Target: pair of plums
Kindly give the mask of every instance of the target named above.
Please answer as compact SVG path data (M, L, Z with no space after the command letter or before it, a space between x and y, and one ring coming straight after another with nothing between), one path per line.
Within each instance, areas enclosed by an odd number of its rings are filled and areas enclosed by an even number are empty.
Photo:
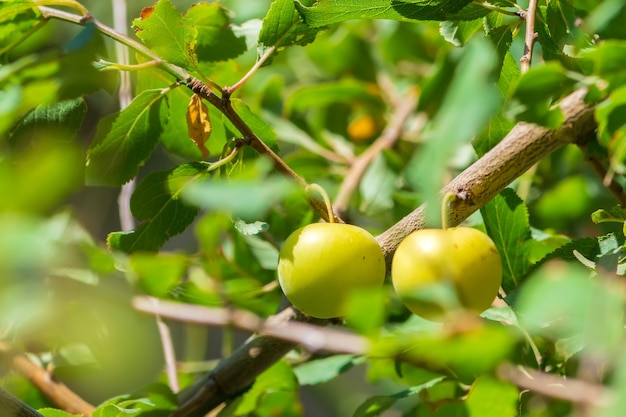
M314 223L298 229L287 238L280 251L278 267L278 279L284 293L293 306L309 316L320 318L332 318L344 315L346 302L352 292L364 288L380 288L383 284L386 272L385 260L380 246L369 232L357 226L338 223ZM444 313L448 306L423 294L440 283L448 283L460 307L480 313L489 307L497 295L502 279L501 259L493 241L484 233L468 226L444 229L422 229L409 234L398 246L392 260L391 276L393 287L408 309L424 318L435 319Z

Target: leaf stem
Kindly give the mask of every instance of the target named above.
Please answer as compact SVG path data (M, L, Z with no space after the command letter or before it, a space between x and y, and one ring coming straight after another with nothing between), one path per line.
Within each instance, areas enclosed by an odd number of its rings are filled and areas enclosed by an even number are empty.
M519 17L519 12L517 11L511 11L492 4L486 1L473 1L472 4L480 6L489 10L497 12L506 15Z
M335 217L330 199L325 189L318 184L314 183L310 183L305 189L305 191L309 200L313 200L310 196L311 192L314 191L321 195L324 203L326 207L327 211L328 218L330 223L335 223Z
M114 70L125 71L136 71L157 66L161 64L162 61L156 60L152 60L137 64L132 64L111 62L102 59L98 59L95 63L101 71L110 71Z
M223 158L213 163L208 166L207 171L208 172L212 171L228 163L234 159L234 158L238 153L241 148L241 146L236 146L230 153L230 154Z
M450 206L453 201L457 198L456 194L452 192L447 192L442 199L441 206L441 226L443 230L447 230L449 225L449 216Z
M89 19L91 19L91 14L87 8L77 1L73 0L31 0L34 6L38 6L42 7L49 6L56 6L67 7L75 10L82 14L82 20Z

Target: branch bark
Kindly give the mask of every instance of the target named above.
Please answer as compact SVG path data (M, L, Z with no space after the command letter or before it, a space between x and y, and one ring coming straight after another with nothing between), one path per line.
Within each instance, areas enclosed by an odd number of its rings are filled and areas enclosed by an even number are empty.
M553 130L527 123L518 123L499 144L459 175L442 190L442 195L452 191L458 198L451 208L449 221L451 226L458 225L476 211L537 162L565 144L583 142L596 128L592 107L583 102L587 91L581 88L563 99L560 105L565 121L559 129ZM261 333L238 348L233 355L222 360L213 371L200 381L180 394L180 406L170 417L200 417L247 388L258 375L298 345L292 341L286 341ZM425 226L425 206L420 206L376 238L389 264L397 246L407 235ZM286 309L274 319L282 321L316 322L319 326L329 321L316 320L298 313L292 309Z
M0 410L2 410L2 415L8 417L43 417L43 415L39 413L30 407L8 392L0 387Z
M94 407L81 398L64 384L53 380L48 372L34 363L24 355L16 351L5 343L0 342L0 358L6 358L14 369L27 378L33 384L49 399L60 408L69 413L90 416L94 409ZM28 413L23 416L30 416ZM5 410L1 406L0 410ZM39 414L34 415L39 417Z

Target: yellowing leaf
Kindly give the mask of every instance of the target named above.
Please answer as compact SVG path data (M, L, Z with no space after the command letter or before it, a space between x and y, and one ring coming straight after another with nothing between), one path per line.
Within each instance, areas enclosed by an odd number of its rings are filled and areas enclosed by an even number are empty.
M193 94L189 104L186 118L188 127L188 135L195 143L205 158L209 155L209 151L206 146L206 143L210 135L212 130L209 115L209 109L203 102L200 96L196 94Z

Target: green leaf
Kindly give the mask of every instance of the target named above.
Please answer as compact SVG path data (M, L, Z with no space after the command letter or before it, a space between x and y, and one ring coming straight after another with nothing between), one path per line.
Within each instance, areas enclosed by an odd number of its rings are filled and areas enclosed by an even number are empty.
M445 21L440 24L440 33L444 38L445 40L458 47L462 46L474 35L482 28L482 24L481 20L477 19L476 20L464 21Z
M623 326L620 318L624 303L623 295L614 289L608 282L598 278L590 279L588 270L578 264L558 262L559 263L547 263L530 278L521 289L516 305L519 315L520 324L533 335L541 335L554 338L564 338L580 335L584 344L600 354L611 354L619 348Z
M481 157L495 146L506 136L515 125L515 122L510 119L501 112L490 119L489 121L483 129L472 141L473 147L479 157Z
M39 106L27 115L16 127L11 133L9 141L14 144L18 142L32 142L36 139L45 136L62 140L72 140L76 135L82 124L84 118L87 112L87 106L85 102L81 97L76 99L66 100L47 106Z
M478 19L488 14L490 10L478 4L473 4L472 0L392 0L391 4L394 9L404 16L416 20L455 21L468 21Z
M492 42L498 55L498 65L496 71L497 73L501 73L507 54L509 54L510 47L513 41L512 30L509 26L499 26L490 30L487 35L488 39Z
M56 208L73 192L81 186L83 171L83 152L74 142L51 140L43 134L36 142L24 144L26 148L12 158L4 158L0 160L0 195L4 196L0 201L0 211L7 210L27 213L46 213Z
M384 104L378 91L372 89L371 84L351 79L347 79L334 82L319 83L314 86L306 86L296 90L290 96L285 106L285 110L287 114L298 112L306 111L307 109L328 106L335 103L345 103L349 104L358 103L377 111L383 111Z
M553 106L553 101L565 95L576 82L569 76L561 65L555 62L549 62L544 65L533 67L520 77L512 96L514 106L510 106L509 111L510 116L514 117L518 120L539 124L551 128L557 128L562 122L563 117L560 108Z
M416 395L434 386L443 380L446 377L437 377L425 383L388 396L380 395L371 397L368 399L358 407L353 416L356 417L381 416L381 413L393 406L398 400L411 396Z
M359 210L364 213L371 215L376 215L391 209L394 205L393 200L394 186L397 182L398 176L388 165L383 154L379 154L367 168L359 185L359 189L361 200Z
M626 221L626 209L618 205L613 207L609 209L599 209L592 213L591 218L593 222L597 224L607 222L615 222L622 223Z
M269 10L263 21L258 40L257 52L259 58L265 55L271 48L280 49L295 45L305 45L313 41L319 30L306 25L297 10L293 0L274 0L271 5Z
M483 375L478 377L471 387L466 401L466 405L469 413L469 417L515 417L519 415L519 403L520 393L518 388L510 383L496 379L489 375Z
M228 181L211 180L192 184L182 193L185 201L208 210L227 213L245 220L251 221L262 216L278 202L296 190L296 185L282 177L272 177L264 179L252 180L235 179Z
M81 416L78 414L70 414L64 411L56 409L48 408L43 408L36 410L45 417L76 417Z
M496 55L491 43L481 38L474 38L464 48L453 50L449 53L438 68L438 72L424 89L424 93L420 101L420 107L428 109L434 114L432 123L424 133L426 143L419 153L415 153L406 175L410 184L423 191L428 207L427 217L429 224L439 217L438 208L439 194L447 164L460 144L468 143L484 124L500 107L501 95L495 86L493 70L496 64Z
M403 361L421 366L431 371L448 373L452 371L461 379L471 378L480 373L490 372L501 361L510 355L520 335L510 328L488 322L481 326L464 331L451 334L441 327L433 328L433 323L425 321L423 325L428 325L432 328L428 330L416 331L414 326L396 329L387 336L377 338L372 341L371 356L388 357L401 357Z
M118 113L102 119L99 124L94 141L90 146L87 155L86 178L87 183L91 185L120 185L132 179L136 174L139 168L148 158L156 145L163 128L163 123L166 119L167 103L164 99L167 90L145 90L134 98L127 108Z
M363 363L366 359L349 354L337 354L325 358L308 361L299 365L294 368L294 372L300 385L313 385L325 383L331 381L341 374L349 370L356 365Z
M439 21L452 20L473 20L488 14L489 10L478 5L472 5L470 0L412 0L408 1L394 0L377 0L369 1L365 4L358 0L324 0L318 1L312 6L303 5L302 1L296 0L295 5L310 27L319 27L354 19L384 19L404 21L413 20L435 20Z
M230 99L233 107L237 113L246 123L257 136L267 145L275 151L278 151L277 137L273 127L266 122L250 109L246 103L239 99ZM224 117L225 126L228 126L231 131L238 131L230 121Z
M41 16L38 9L33 6L32 1L19 4L10 4L4 3L0 8L0 35L0 45L4 45L0 49L0 56L7 52L21 40L21 37L26 35L38 25L42 22ZM21 11L24 6L29 9Z
M157 254L142 252L131 254L129 259L131 271L147 294L157 297L164 297L177 285L182 281L188 264L188 260L186 256L178 254Z
M198 31L189 19L183 19L170 0L158 0L151 14L146 18L137 18L132 22L135 33L144 43L162 58L171 63L189 70L194 68L196 61L195 53Z
M408 19L391 7L392 0L376 0L368 1L366 5L362 1L356 0L340 0L336 1L328 0L317 1L313 6L304 5L301 0L295 0L295 6L303 17L307 25L311 27L320 27L349 20L358 19L388 19L404 21Z
M234 58L245 52L247 48L245 38L237 35L234 31L230 21L229 12L217 3L194 3L183 16L190 21L197 30L197 45L196 52L199 61L221 61Z
M582 41L582 32L578 27L576 11L570 0L552 0L547 2L546 17L546 21L554 42L562 48L564 44L573 44L578 41Z
M143 222L135 230L127 232L115 232L108 235L107 242L110 248L130 253L137 251L156 251L169 239L185 230L191 223L198 213L198 209L185 203L180 197L183 192L195 182L207 175L207 164L197 163L187 163L168 170L153 173L147 176L137 187L131 198L131 210L134 217Z
M297 380L290 366L283 361L278 361L258 377L250 390L245 393L241 402L238 406L235 415L239 416L251 413L261 407L266 400L267 394L271 392L280 392L294 395L290 398L293 402L292 406L298 403L295 393L298 385ZM282 410L277 410L276 415L286 415L279 412Z
M531 237L531 233L527 209L523 202L512 189L507 188L484 206L481 211L487 232L494 242L501 256L503 265L503 278L502 287L506 293L518 287L521 283L530 266L529 258Z

